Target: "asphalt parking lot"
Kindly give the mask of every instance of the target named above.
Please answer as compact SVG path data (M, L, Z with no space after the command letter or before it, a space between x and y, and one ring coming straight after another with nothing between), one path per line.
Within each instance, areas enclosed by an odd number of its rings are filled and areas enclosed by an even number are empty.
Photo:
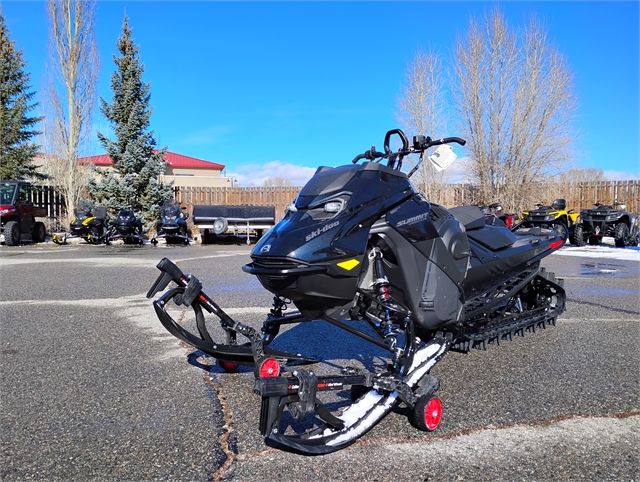
M556 480L561 479L636 480L640 469L640 261L553 255L544 261L548 269L565 278L568 307L556 326L482 352L448 354L433 372L440 378L445 417L438 431L428 434L414 430L402 413L392 413L351 448L322 457L303 457L265 447L257 430L259 399L252 393L253 375L247 370L234 374L223 373L210 359L194 354L163 329L144 294L157 275L156 262L165 255L202 280L205 290L240 320L259 324L272 299L253 277L240 271L250 252L246 246L120 247L46 245L0 247L0 436L2 448L0 475L1 479L132 480L164 479L181 480L374 480ZM283 349L323 357L325 371L352 361L365 366L380 363L380 353L322 322L292 327L275 343Z

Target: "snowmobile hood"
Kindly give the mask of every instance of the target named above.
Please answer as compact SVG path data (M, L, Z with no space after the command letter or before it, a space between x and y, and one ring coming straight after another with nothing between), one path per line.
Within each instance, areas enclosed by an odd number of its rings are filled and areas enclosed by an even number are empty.
M366 244L369 226L386 211L412 194L413 190L405 174L377 163L368 163L360 165L349 165L337 167L320 167L309 182L300 191L295 202L287 211L283 219L262 237L252 252L252 258L277 257L310 263L363 254Z
M128 210L120 210L120 211L117 218L116 223L121 224L125 224L129 223L134 222L136 221L136 217L134 213L132 211Z

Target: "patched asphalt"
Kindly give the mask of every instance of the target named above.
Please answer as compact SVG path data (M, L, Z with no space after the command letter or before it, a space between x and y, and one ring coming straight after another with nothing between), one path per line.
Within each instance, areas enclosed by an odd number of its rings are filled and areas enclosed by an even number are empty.
M399 408L350 448L324 457L303 457L266 448L257 430L259 399L252 392L253 376L249 369L236 374L223 373L206 357L197 358L162 328L143 294L159 272L153 266L163 255L178 260L183 270L198 275L208 293L241 320L259 325L260 309L269 306L271 297L254 278L239 269L248 259L246 246L133 247L57 246L0 247L0 439L2 444L1 475L2 479L136 479L206 480L219 478L243 480L338 480L573 479L606 480L635 478L639 472L640 360L640 262L609 260L600 264L588 258L553 256L544 261L548 269L566 277L567 310L555 326L471 355L448 354L433 371L440 379L445 418L437 432L426 434L413 429ZM317 371L330 372L345 364L370 367L385 363L381 352L321 321L290 328L277 341L277 347L325 358Z

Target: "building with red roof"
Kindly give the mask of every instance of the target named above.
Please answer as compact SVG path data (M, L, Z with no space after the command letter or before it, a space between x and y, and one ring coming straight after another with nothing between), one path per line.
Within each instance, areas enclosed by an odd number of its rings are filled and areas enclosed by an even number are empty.
M164 159L166 164L166 170L162 177L163 182L173 182L174 186L205 187L231 187L233 184L233 178L221 175L225 166L221 164L192 157L168 151L165 151ZM92 164L97 167L105 169L113 169L113 160L106 154L78 158L78 162L88 164Z

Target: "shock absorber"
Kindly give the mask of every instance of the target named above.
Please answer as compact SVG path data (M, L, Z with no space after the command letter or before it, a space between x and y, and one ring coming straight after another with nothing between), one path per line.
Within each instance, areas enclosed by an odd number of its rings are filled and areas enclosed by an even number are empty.
M382 252L379 248L375 247L369 252L369 259L373 266L373 270L375 278L372 285L377 295L378 300L383 308L383 315L381 318L381 327L386 340L388 340L391 348L395 348L397 342L393 327L393 323L391 317L391 311L389 307L391 300L390 284L384 272L383 256Z

